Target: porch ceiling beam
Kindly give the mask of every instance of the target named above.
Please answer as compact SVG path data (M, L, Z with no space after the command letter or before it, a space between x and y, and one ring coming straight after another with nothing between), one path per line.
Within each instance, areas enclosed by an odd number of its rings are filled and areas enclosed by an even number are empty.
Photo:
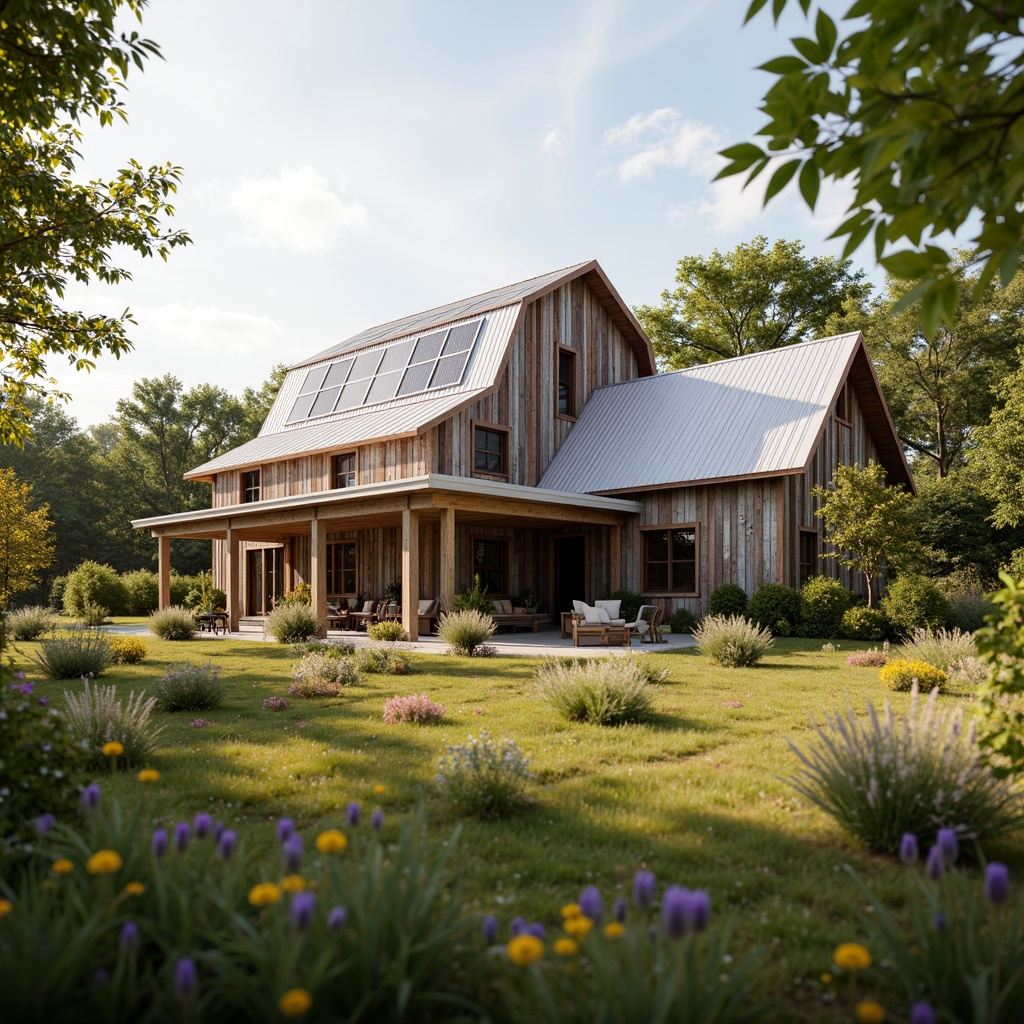
M462 512L508 517L515 517L603 525L622 525L626 518L622 513L584 508L568 505L535 504L527 501L519 501L502 498L476 497L469 495L435 494L433 497L435 508L452 507L457 513Z

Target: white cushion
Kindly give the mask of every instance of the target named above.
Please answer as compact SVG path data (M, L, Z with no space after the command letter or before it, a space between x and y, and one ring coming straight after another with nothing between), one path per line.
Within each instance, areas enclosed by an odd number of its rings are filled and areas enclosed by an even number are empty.
M353 611L357 609L359 605L358 598L354 597L348 599L348 608Z
M605 609L612 620L619 618L620 614L621 600L598 600L594 602L596 607Z
M595 609L598 615L601 624L610 625L612 621L607 609L596 604Z
M429 599L420 599L418 606L418 615L433 615L435 600Z
M502 599L494 602L497 611L501 614L507 615L512 614L512 604L510 600Z
M365 613L371 613L373 610L376 602L373 600L368 600L364 602L362 611Z
M607 613L604 613L605 617L605 622L603 623L601 617L603 610L584 605L584 613L585 621L587 625L597 625L606 624L607 618Z
M615 626L625 626L625 620L622 618L615 618L610 620L610 625Z
M523 607L513 607L513 614L524 615L528 614L526 609Z
M584 614L587 606L584 602L577 600L573 600L573 611L579 614Z

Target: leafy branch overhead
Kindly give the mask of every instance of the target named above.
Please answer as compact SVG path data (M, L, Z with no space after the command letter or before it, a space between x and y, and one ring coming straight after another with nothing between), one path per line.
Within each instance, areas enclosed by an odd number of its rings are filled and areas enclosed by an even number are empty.
M1024 253L1024 162L1019 158L1024 137L1024 37L1015 5L986 5L945 0L856 0L838 24L809 0L797 0L804 13L813 17L814 34L791 39L792 51L761 66L775 78L760 105L769 122L757 133L765 143L744 142L723 151L728 163L719 177L746 173L748 182L773 167L766 191L766 203L795 178L806 204L813 209L823 181L844 182L854 190L848 216L832 236L846 239L844 257L871 237L877 258L891 275L918 283L906 295L907 305L919 301L922 327L931 336L940 322L953 323L960 292L948 250L937 243L942 235L979 224L971 242L980 271L977 287L981 291L998 275L1005 286L1015 277ZM753 0L746 15L748 21L766 6L768 0ZM776 22L787 6L787 0L771 0Z

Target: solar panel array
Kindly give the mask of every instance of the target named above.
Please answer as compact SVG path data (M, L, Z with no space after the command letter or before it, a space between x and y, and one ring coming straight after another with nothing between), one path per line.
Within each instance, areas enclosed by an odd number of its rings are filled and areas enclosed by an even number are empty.
M308 370L287 422L293 423L455 385L460 384L484 322L483 318L468 323L435 331L416 338L397 341L385 347L346 356Z

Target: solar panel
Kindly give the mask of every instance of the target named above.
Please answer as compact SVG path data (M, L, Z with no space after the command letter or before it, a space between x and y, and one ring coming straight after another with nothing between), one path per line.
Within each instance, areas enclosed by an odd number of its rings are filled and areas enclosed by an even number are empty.
M326 372L326 368L322 366L309 369L299 393L303 395L314 393L322 387Z
M386 348L377 373L382 374L404 370L409 362L409 358L414 346L413 340L393 345Z
M419 338L417 342L410 362L417 363L429 360L434 361L440 353L446 334L445 330Z
M468 352L464 353L457 353L451 356L444 356L439 359L430 383L430 389L453 385L461 382L462 377L468 358Z
M416 393L427 389L436 363L433 361L412 365L407 369L397 392L399 396Z
M310 412L310 417L314 417L324 415L333 411L336 400L341 389L339 388L331 388L319 392Z
M444 356L465 351L471 348L476 336L481 321L474 322L454 327L450 330L443 351Z
M294 404L287 422L291 423L304 420L308 418L313 404L317 396L315 392L314 393L300 396Z
M374 376L380 363L382 355L381 349L376 351L365 352L358 355L349 378L352 381L369 378Z
M343 411L359 407L364 404L365 396L370 382L367 378L361 381L346 384L336 405L335 411Z
M345 383L354 360L348 359L330 365L327 375L323 383L322 387L327 388L341 385Z
M380 374L372 381L364 403L371 404L390 400L394 398L402 378L403 370L391 373Z

